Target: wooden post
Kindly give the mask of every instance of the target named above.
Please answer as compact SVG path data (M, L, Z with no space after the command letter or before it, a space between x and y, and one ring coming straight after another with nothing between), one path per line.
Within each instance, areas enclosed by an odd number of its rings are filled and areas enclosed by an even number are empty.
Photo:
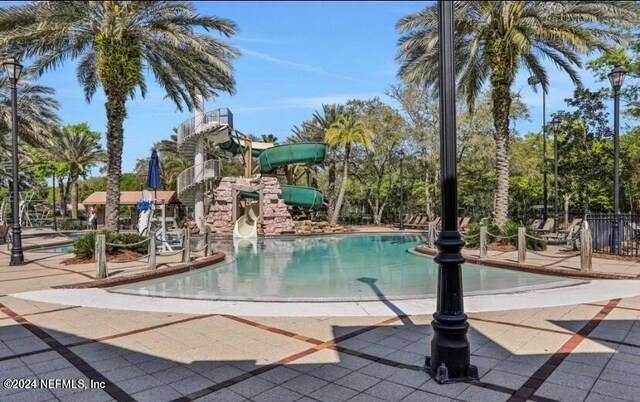
M186 228L188 229L183 229L183 247L182 258L182 262L189 262L190 260L190 237L191 233L190 229Z
M429 248L435 248L436 228L436 223L434 222L429 222L428 227L428 242Z
M103 234L98 234L95 238L95 245L94 256L96 263L96 278L100 279L108 277L107 271L106 254L106 236Z
M518 227L518 238L517 242L518 252L518 263L525 263L526 257L526 228L524 227Z
M590 229L588 224L586 220L582 223L582 227L580 233L580 266L582 271L592 271L592 238Z
M149 269L153 270L156 269L156 232L154 231L150 233L149 244L149 258L148 262L149 264Z
M205 243L204 251L204 255L205 257L209 256L210 252L210 243L211 229L209 225L205 225L204 241Z
M483 259L487 257L487 228L486 226L482 226L481 225L479 234L480 258L482 258Z

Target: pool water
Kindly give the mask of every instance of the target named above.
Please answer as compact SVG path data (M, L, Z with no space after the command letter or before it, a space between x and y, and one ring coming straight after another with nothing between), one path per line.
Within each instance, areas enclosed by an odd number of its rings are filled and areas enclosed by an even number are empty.
M228 261L213 266L209 269L202 269L178 275L121 286L111 291L138 295L217 300L295 301L336 301L422 298L436 295L437 267L432 258L408 252L425 239L419 234L375 234L370 235L346 235L260 239L253 243L249 241L235 242L228 240L214 242L214 250L226 252ZM499 293L575 285L583 282L565 278L466 264L462 268L465 294Z
M43 247L31 250L30 249L31 252L54 253L72 253L74 250L73 242L69 244L66 244L62 245L47 247Z

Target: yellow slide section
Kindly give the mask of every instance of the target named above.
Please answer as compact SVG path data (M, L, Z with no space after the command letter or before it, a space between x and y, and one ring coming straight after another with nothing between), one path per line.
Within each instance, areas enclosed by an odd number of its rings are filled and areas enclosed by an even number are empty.
M259 203L253 203L245 207L244 213L236 222L234 226L234 231L233 238L257 238L257 225L259 214Z

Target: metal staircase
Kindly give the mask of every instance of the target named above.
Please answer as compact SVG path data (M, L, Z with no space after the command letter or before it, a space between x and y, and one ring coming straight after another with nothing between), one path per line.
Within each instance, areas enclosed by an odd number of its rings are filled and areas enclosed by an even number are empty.
M205 113L201 116L193 117L182 123L178 128L178 150L183 157L193 158L195 154L197 141L204 137L210 138L217 142L226 142L233 129L233 117L230 109L222 108ZM195 204L195 191L199 185L206 180L213 179L220 177L220 167L218 159L211 159L206 161L201 165L195 165L186 169L178 175L177 182L177 194L179 199L183 204L191 206ZM200 121L196 125L196 119Z

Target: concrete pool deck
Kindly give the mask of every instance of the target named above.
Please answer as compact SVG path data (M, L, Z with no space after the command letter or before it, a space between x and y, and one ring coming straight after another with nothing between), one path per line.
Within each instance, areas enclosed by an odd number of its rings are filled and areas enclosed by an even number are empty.
M495 311L474 312L473 298L465 298L470 327L471 362L479 367L480 381L438 386L421 369L429 349L432 305L419 306L416 314L405 311L399 302L389 302L371 315L274 317L245 315L204 311L187 314L133 310L132 306L121 306L129 311L27 300L14 295L21 292L45 291L52 286L85 282L93 272L92 265L60 266L62 256L25 253L30 264L9 268L6 247L0 250L0 374L4 378L55 379L79 378L105 382L104 389L0 389L1 401L127 401L373 401L636 401L640 391L640 296L629 297L613 288L609 294L592 291L592 300L555 306L519 309L497 298ZM142 266L123 267L132 272ZM595 290L602 281L592 281ZM634 282L609 280L602 283Z

